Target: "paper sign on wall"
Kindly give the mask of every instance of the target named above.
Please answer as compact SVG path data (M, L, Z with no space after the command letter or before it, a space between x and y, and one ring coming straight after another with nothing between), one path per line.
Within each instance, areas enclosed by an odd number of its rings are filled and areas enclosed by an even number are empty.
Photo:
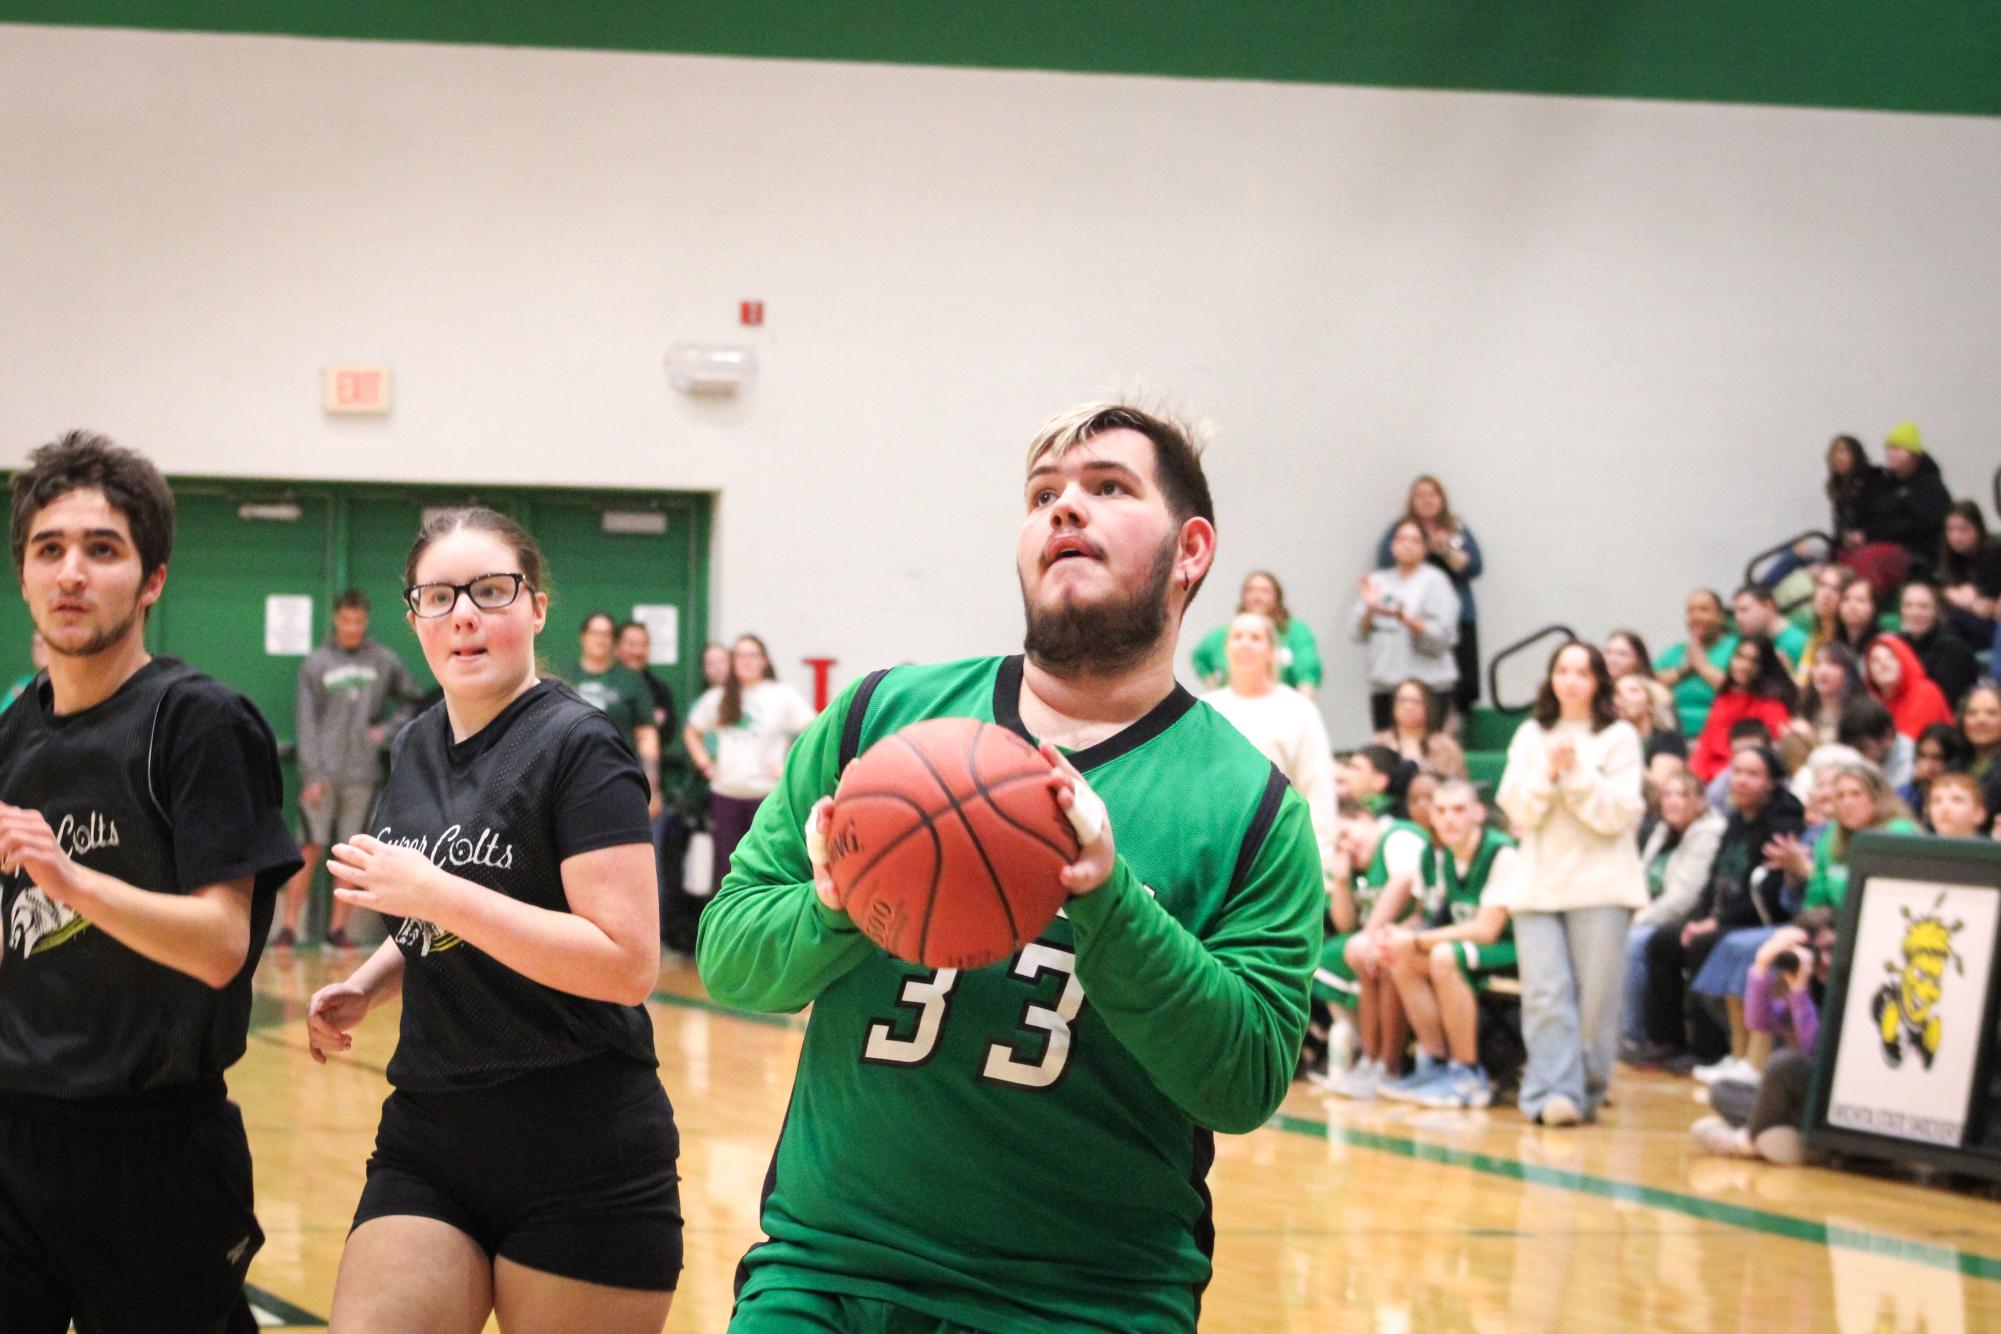
M650 638L649 663L659 665L673 665L678 663L678 607L670 604L635 604L632 609L632 620L646 627Z
M268 595L265 601L265 653L274 656L304 656L312 649L313 600L310 596L292 595Z
M1950 1147L1963 1146L1981 1048L1989 1040L1983 1017L2001 896L1984 886L1874 877L1865 883L1827 1113L1829 1126Z

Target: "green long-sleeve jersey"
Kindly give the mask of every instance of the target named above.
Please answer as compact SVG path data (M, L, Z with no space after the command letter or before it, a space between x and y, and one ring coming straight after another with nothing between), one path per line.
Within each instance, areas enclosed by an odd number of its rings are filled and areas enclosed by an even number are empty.
M738 1273L739 1294L781 1286L879 1297L977 1330L1193 1330L1214 1236L1206 1179L1215 1131L1246 1132L1264 1123L1285 1096L1303 1034L1323 908L1318 852L1304 802L1224 718L1180 688L1138 722L1070 758L1106 804L1119 856L1113 874L1007 961L977 970L931 970L891 958L813 894L802 824L814 801L835 791L843 761L904 726L930 717L976 717L1027 735L1018 714L1023 662L1017 657L893 669L852 686L800 739L700 926L698 965L716 1000L763 1011L813 1006L790 1106L767 1180L761 1219L768 1240L750 1249Z

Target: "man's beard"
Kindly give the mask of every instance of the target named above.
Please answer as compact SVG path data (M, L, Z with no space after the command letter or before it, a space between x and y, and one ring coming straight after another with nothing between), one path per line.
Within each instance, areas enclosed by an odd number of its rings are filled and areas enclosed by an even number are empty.
M66 648L59 645L53 636L45 634L44 641L52 654L70 658L88 658L102 653L128 635L141 614L136 597L125 618L113 626L100 628L80 647Z
M1176 552L1174 541L1164 542L1144 582L1122 599L1092 607L1071 603L1054 610L1038 610L1030 600L1024 583L1023 596L1026 623L1024 650L1039 666L1057 676L1111 675L1131 667L1145 657L1160 640L1168 625L1170 584Z

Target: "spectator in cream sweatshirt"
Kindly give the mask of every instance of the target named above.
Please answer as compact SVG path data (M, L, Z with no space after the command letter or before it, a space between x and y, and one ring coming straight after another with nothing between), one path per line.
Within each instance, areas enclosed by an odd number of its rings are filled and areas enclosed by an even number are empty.
M1228 625L1224 648L1229 671L1227 686L1202 697L1274 763L1306 801L1320 848L1324 872L1332 868L1337 798L1336 771L1324 723L1311 700L1279 680L1279 638L1274 623L1261 613L1241 612Z
M1641 743L1632 726L1614 717L1612 682L1600 651L1573 641L1555 653L1531 718L1515 732L1497 799L1520 841L1522 866L1514 907L1527 1061L1518 1102L1525 1117L1554 1127L1592 1120L1607 1094L1618 1042L1625 951L1631 919L1649 900L1634 832L1644 812Z

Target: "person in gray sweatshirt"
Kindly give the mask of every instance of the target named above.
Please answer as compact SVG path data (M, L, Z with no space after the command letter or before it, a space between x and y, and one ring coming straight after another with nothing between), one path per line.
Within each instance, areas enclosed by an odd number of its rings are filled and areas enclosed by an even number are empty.
M332 638L304 658L299 671L295 728L302 824L301 850L305 865L285 887L282 927L272 943L280 949L296 946L313 874L330 845L363 831L380 778L380 756L384 743L398 730L423 692L398 654L368 637L369 609L366 594L352 587L335 599ZM352 906L336 899L331 904L327 943L333 949L350 947L345 928Z
M1447 575L1425 561L1427 548L1423 528L1416 520L1405 519L1397 524L1390 535L1391 564L1360 579L1360 596L1349 616L1350 636L1367 645L1367 675L1370 689L1372 725L1381 731L1391 725L1391 706L1398 683L1413 678L1431 687L1436 694L1450 698L1460 671L1454 654L1459 632L1460 601Z

